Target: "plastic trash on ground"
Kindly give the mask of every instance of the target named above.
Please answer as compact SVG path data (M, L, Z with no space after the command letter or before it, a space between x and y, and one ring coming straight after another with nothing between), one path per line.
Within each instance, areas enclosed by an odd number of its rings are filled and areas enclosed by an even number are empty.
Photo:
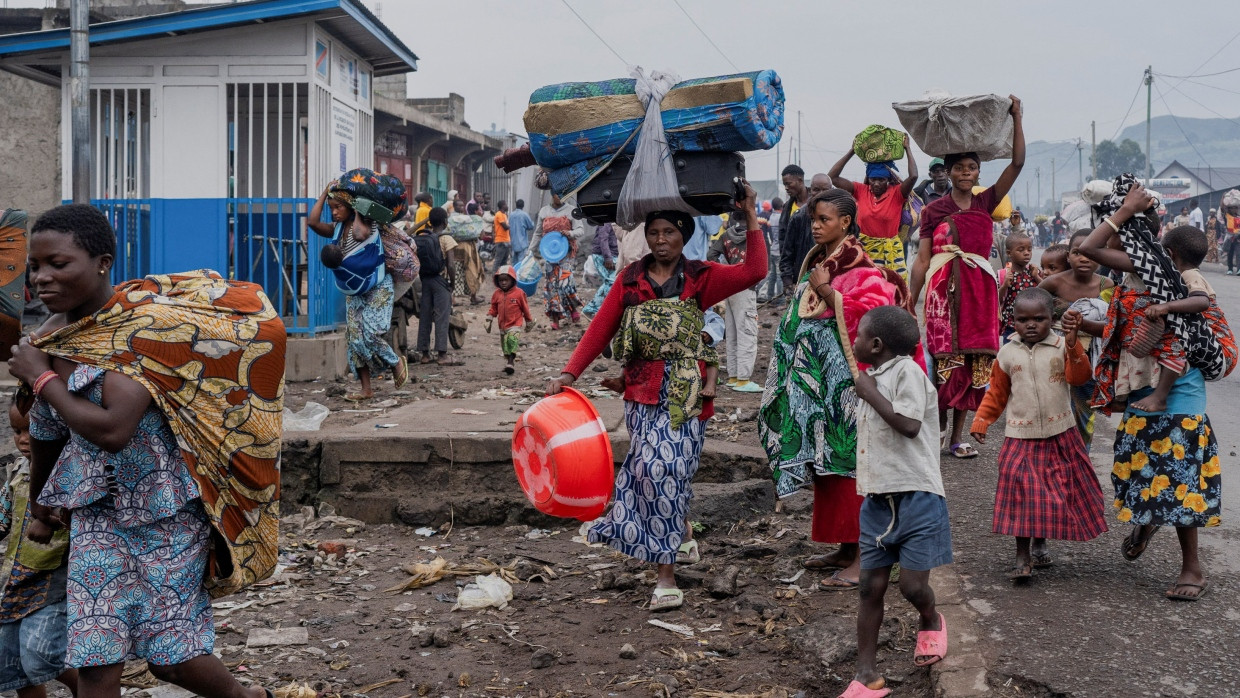
M1010 158L1013 133L1012 119L1008 112L1011 107L1011 99L992 94L963 96L953 96L943 91L932 91L925 94L922 99L891 104L900 122L910 136L924 152L932 156L943 156L954 153L975 152L982 161Z
M286 407L283 411L283 430L288 431L319 431L324 420L330 415L330 409L322 404L309 400L302 409L297 412L293 412Z
M476 581L465 586L458 594L457 601L452 610L464 609L469 610L478 610L493 607L503 610L513 598L513 593L511 585L493 573L488 575L476 577Z

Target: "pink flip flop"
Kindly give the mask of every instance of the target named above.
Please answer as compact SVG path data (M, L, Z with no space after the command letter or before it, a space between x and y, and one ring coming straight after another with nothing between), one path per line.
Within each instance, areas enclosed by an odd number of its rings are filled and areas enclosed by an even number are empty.
M839 698L882 698L891 694L891 689L885 687L878 689L872 689L857 680L853 680Z
M921 667L929 666L938 662L945 658L948 650L946 619L939 613L940 627L939 631L922 630L917 633L917 641L914 656L914 665ZM925 661L918 661L916 657L931 657Z

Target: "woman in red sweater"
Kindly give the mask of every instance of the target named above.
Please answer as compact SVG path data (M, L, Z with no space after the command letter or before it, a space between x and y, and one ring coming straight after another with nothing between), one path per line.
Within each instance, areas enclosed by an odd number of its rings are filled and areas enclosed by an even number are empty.
M699 464L707 420L712 415L715 386L704 381L705 363L718 360L702 340L704 310L766 277L768 257L756 213L754 190L745 182L745 197L736 207L746 215L748 256L742 265L732 266L686 259L681 251L696 229L692 215L678 211L656 211L646 216L645 236L652 253L623 269L560 377L549 382L549 395L574 382L612 339L615 358L624 364L623 376L626 422L632 444L618 475L613 507L589 529L590 542L602 542L630 556L657 564L658 576L650 607L653 612L681 607L684 595L677 587L673 569L676 562L691 564L701 559L687 524L691 482Z

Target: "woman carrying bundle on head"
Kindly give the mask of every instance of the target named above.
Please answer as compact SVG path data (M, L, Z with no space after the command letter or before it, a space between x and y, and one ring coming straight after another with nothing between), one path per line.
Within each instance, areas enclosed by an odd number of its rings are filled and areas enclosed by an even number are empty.
M657 580L649 608L653 612L681 607L684 595L675 582L675 564L693 564L701 557L687 520L692 480L700 461L706 422L713 413L714 381L706 379L706 364L718 359L703 341L704 310L765 278L767 267L765 242L757 220L754 190L745 182L745 199L735 205L746 217L748 254L743 264L730 266L685 258L684 245L695 233L694 217L683 211L655 211L646 215L644 233L652 253L623 269L559 378L550 381L548 395L570 386L613 339L613 356L624 364L623 383L626 421L632 444L617 477L615 498L610 511L594 523L587 534L590 542L602 542L629 556L657 564Z
M975 195L972 191L980 176L980 157L975 153L957 153L943 156L952 184L952 191L923 209L918 254L911 273L910 286L914 303L926 289L924 309L927 348L934 360L933 378L938 388L943 447L957 458L975 458L979 453L964 440L967 414L980 406L988 384L993 362L998 352L999 320L997 275L988 261L993 241L992 213L1013 185L1025 163L1025 145L1019 99L1010 96L1013 133L1011 161L992 186ZM954 413L950 432L946 431L949 411Z
M347 394L345 399L357 402L374 397L371 381L372 373L392 372L395 388L400 389L408 379L407 358L397 355L385 339L390 328L394 298L394 278L385 270L386 262L378 220L363 214L363 210L376 216L381 209L384 217L398 218L404 212L403 187L397 179L389 175L378 175L370 170L360 169L348 172L325 188L308 215L308 227L318 235L333 239L333 244L324 248L321 256L324 265L333 270L338 286L346 295L346 339L349 371L357 375L361 383L361 392ZM324 203L330 208L331 223L321 221ZM359 191L370 196L356 196Z
M900 178L894 161L866 163L866 176L864 182L853 182L841 176L843 169L855 154L851 148L828 172L834 186L852 195L856 202L857 214L855 223L859 231L858 237L868 256L878 265L891 269L903 277L907 275L903 242L898 237L904 207L917 182L918 170L906 133L903 138L909 172L905 180Z
M856 589L859 582L859 517L863 498L856 493L856 395L853 378L861 368L850 351L861 319L871 308L896 304L911 312L912 302L907 287L897 272L875 265L853 236L857 207L853 197L841 189L830 189L811 197L803 210L810 218L814 244L802 265L792 300L777 331L759 417L759 433L773 469L777 496L785 497L810 486L814 497L812 535L814 542L840 544L838 552L811 557L804 562L806 569L840 570L820 582L825 589ZM922 365L920 347L913 358Z

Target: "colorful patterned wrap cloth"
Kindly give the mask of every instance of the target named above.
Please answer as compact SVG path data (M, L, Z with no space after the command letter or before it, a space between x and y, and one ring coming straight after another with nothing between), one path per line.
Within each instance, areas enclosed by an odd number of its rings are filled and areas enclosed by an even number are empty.
M553 171L553 190L570 192L582 184L617 152L635 153L636 140L633 136L643 122L644 110L635 93L635 80L628 77L590 83L564 83L542 87L533 93L524 119L537 164ZM676 85L662 101L663 125L673 151L745 151L770 149L779 142L784 126L784 94L780 78L772 69L755 72L687 80ZM578 181L577 187L559 188L555 182ZM554 170L572 167L572 172L556 176Z

